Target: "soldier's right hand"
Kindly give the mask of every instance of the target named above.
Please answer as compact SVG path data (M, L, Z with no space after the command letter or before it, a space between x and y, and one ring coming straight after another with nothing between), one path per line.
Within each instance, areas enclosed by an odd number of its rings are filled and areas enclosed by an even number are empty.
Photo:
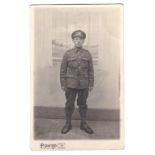
M63 86L61 87L63 91L66 91L66 87Z

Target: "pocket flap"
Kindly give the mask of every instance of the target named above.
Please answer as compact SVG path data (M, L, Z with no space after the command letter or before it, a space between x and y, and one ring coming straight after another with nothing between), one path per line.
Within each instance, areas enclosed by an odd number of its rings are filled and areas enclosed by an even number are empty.
M68 61L72 61L76 60L76 58L68 58Z
M75 78L75 76L70 74L68 74L67 73L66 78Z
M82 60L87 61L89 61L89 58L82 58Z

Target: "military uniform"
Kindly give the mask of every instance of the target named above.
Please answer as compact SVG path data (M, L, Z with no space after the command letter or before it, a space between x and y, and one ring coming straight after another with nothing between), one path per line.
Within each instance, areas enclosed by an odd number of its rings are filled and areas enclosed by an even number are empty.
M74 110L75 105L74 104L76 98L76 94L78 96L77 100L77 104L79 107L79 111L81 118L81 123L82 124L86 124L86 119L87 105L86 103L88 95L89 87L93 87L94 83L94 71L93 66L92 57L89 51L81 47L75 47L65 52L61 65L60 72L60 78L61 86L65 88L66 104L65 110L66 112L66 120L69 125L70 123L69 127L71 130L71 117ZM92 132L90 128L90 133L93 133L93 130ZM83 128L81 124L81 127L81 129Z
M61 86L63 86L67 88L72 88L81 89L88 88L89 86L93 87L94 83L94 75L92 59L91 55L89 51L82 48L74 48L72 49L67 51L64 56L62 61L60 75L61 82Z

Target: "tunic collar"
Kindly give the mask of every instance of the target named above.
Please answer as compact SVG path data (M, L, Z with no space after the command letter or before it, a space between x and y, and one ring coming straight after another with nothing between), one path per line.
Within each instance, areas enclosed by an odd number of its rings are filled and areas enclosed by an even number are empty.
M81 51L82 49L82 47L74 47L74 51L77 52Z

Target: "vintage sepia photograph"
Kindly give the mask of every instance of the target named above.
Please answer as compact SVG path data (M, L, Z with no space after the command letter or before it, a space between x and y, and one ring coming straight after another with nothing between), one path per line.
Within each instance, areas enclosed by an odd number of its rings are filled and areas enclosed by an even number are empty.
M31 150L59 150L108 149L124 149L124 118L123 85L123 4L77 5L32 5L30 6L31 58Z

